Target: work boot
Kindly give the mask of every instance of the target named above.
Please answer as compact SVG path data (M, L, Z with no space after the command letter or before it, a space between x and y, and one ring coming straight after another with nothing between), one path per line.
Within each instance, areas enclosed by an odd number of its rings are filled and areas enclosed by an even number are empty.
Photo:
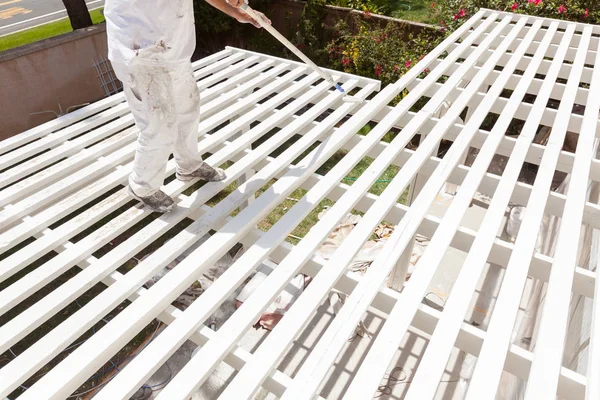
M140 201L146 206L154 211L162 213L168 212L172 210L174 206L174 202L172 198L160 190L149 196L143 197L136 195L130 187L128 187L128 194L135 199Z
M226 175L224 170L220 168L214 168L207 164L208 163L203 162L199 168L192 172L188 174L184 174L176 173L177 179L181 181L189 181L195 178L199 178L209 182L221 181L225 179Z

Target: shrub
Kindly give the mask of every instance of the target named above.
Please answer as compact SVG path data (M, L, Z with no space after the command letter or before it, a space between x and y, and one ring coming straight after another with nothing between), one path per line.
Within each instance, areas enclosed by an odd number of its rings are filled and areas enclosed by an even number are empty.
M424 33L417 35L408 35L396 24L389 24L383 28L374 28L358 20L358 32L354 33L348 28L348 24L342 21L335 26L332 41L328 44L327 49L332 67L350 73L380 79L384 85L397 81L407 70L411 68L438 43L439 39Z

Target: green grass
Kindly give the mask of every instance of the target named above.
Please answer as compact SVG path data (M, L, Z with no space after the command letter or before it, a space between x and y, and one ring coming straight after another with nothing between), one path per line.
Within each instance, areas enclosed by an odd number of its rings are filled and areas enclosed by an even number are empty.
M37 27L5 36L0 38L0 52L21 46L66 33L71 32L72 28L68 17L60 20ZM104 22L104 17L101 12L102 9L91 10L90 13L94 24Z
M392 0L388 3L391 10L391 16L396 18L425 23L432 23L430 15L430 7L431 1L425 0Z

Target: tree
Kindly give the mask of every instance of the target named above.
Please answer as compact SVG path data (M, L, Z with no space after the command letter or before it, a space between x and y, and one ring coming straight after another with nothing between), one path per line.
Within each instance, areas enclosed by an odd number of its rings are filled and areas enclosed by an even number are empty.
M86 0L63 0L63 2L70 20L73 30L85 28L93 25L93 23L85 1Z

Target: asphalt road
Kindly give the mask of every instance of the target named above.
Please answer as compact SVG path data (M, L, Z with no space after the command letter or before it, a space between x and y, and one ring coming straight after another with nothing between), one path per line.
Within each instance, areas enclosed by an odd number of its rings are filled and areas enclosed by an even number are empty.
M63 18L67 16L62 0L0 0L0 36L16 32ZM97 8L104 5L104 0L86 0L89 9Z

